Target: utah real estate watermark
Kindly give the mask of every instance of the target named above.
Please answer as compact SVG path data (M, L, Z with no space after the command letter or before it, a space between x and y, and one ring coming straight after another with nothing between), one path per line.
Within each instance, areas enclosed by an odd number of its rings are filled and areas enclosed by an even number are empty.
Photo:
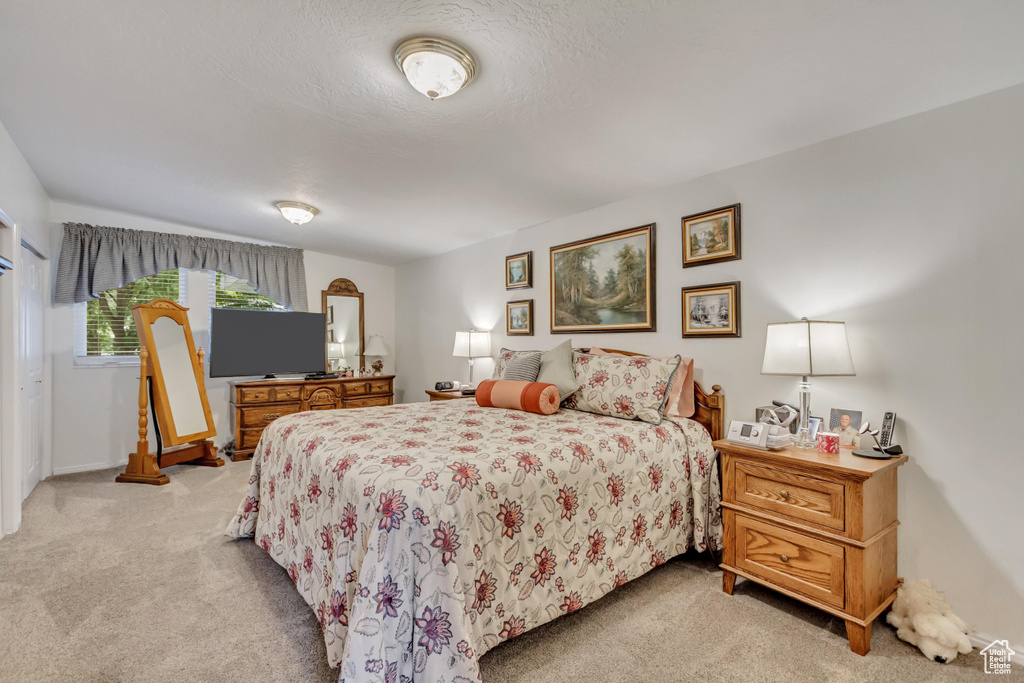
M1015 652L1010 648L1007 640L996 640L980 651L984 659L984 670L986 674L1011 674L1011 659Z

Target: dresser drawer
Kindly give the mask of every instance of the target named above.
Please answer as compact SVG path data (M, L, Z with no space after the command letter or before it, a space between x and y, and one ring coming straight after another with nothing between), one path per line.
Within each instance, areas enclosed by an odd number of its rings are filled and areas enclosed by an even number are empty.
M371 397L344 401L344 408L356 408L391 405L391 400L389 396L373 396Z
M277 387L272 386L252 387L238 387L237 398L239 404L263 403L281 401L296 401L301 399L301 387L296 385L288 385Z
M258 444L263 432L263 428L257 428L253 429L242 429L238 430L239 434L239 442L236 444L236 448L240 450L254 449Z
M775 584L805 595L837 608L844 608L845 551L843 547L737 514L735 518L736 542L736 567Z
M243 428L263 428L278 418L290 414L300 412L301 408L301 404L297 402L293 403L288 403L245 408L238 408L240 423Z
M841 484L792 473L779 471L738 460L735 465L735 478L734 499L736 503L767 511L841 531L845 529L845 501L844 488Z

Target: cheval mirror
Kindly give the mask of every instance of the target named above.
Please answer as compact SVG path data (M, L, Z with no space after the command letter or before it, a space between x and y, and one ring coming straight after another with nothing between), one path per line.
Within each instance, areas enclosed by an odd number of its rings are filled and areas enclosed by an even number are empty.
M364 324L363 295L351 280L340 278L333 281L326 290L322 290L322 310L326 317L327 372L341 371L348 367L358 372L365 367L364 356Z
M188 309L169 299L156 299L150 302L133 307L133 316L140 343L140 375L138 425L139 439L135 453L131 453L125 472L117 476L116 481L162 485L170 480L159 468L187 462L198 465L218 467L225 464L217 455L211 438L216 434L203 379L203 349L196 349L187 314ZM147 404L151 404L158 452L150 454L147 433ZM164 452L164 445L174 448Z

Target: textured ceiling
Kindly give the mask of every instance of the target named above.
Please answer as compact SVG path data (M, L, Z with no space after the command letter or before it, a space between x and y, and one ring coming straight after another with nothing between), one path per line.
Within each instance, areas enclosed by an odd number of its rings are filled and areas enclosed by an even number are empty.
M786 0L463 2L396 0L0 0L0 118L52 197L383 263L400 263L918 112L1024 82L1024 3L1016 0ZM396 42L419 32L455 38L475 54L480 67L475 82L456 96L431 102L411 88L392 62ZM312 223L294 228L271 205L279 199L304 200L322 211Z

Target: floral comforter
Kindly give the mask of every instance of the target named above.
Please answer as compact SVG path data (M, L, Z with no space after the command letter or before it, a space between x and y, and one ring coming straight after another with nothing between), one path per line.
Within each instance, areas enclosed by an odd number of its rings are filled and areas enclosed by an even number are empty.
M567 410L548 416L477 406L471 399L352 410L301 413L280 418L267 427L254 455L248 491L226 533L234 537L253 537L286 571L321 622L331 666L340 666L339 681L478 681L478 657L499 643L581 607L690 548L720 547L722 533L717 465L709 435L696 421L666 418L660 426Z

